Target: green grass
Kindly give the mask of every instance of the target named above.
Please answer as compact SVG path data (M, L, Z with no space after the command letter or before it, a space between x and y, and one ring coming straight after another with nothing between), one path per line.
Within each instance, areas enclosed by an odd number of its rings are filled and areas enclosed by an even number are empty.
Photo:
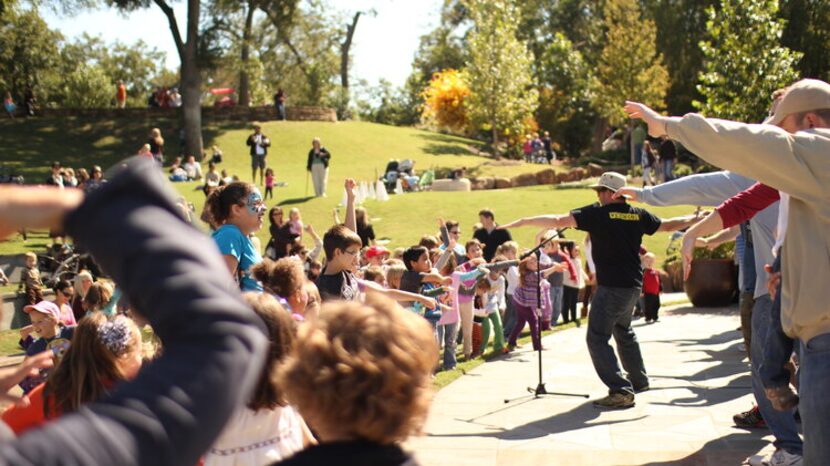
M342 179L349 177L369 181L382 171L390 158L410 158L416 161L416 169L465 166L477 173L492 176L507 176L544 169L545 165L519 164L499 165L484 157L470 155L468 148L479 143L467 139L408 128L393 127L363 122L281 122L265 122L263 130L273 141L267 161L275 169L277 179L288 183L287 187L275 188L275 198L267 203L301 208L304 221L312 224L321 235L332 222L332 211L342 199ZM145 141L148 128L159 125L167 139L168 157L176 153L178 128L175 122L165 120L147 121L137 120L95 121L68 118L64 119L0 120L0 135L6 150L3 165L16 169L31 181L45 179L50 160L60 160L67 166L89 166L95 163L107 166L132 153ZM417 242L423 234L437 234L436 218L461 220L464 237L469 237L479 209L485 207L493 209L502 224L520 216L563 212L596 201L595 193L586 189L563 189L552 186L537 186L525 188L455 193L424 192L393 196L389 202L366 201L378 237L390 239L390 247L405 247ZM220 125L208 123L205 129L205 145L219 144L224 153L224 162L219 166L250 181L249 154L244 142L251 130L245 123L224 123ZM308 198L305 162L311 139L318 135L333 154L329 179L329 198ZM34 233L25 244L19 236L0 243L0 254L14 254L29 250L41 251L49 241L45 233ZM200 210L204 202L203 194L195 189L198 183L175 183L176 189ZM667 234L658 234L645 239L646 247L661 256L667 244ZM537 231L526 227L512 232L521 245L529 245ZM687 213L689 208L653 208L659 216L672 216ZM258 234L264 246L268 238L267 224ZM584 235L578 231L568 235L581 240Z

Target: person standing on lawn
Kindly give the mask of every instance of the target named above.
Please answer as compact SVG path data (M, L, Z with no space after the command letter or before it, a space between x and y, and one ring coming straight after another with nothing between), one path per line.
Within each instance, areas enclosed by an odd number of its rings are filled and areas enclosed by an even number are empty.
M490 262L496 254L498 247L507 242L513 240L508 230L498 229L495 220L493 211L489 209L483 209L479 211L479 219L482 226L474 231L473 238L479 241L483 246L483 255L486 261Z
M613 199L614 192L625 186L625 176L614 172L605 172L593 187L600 203L579 208L562 215L547 215L523 218L499 227L506 228L529 226L560 229L569 227L586 231L591 235L593 260L596 266L597 289L593 299L587 334L587 345L596 372L609 389L609 395L594 402L594 407L608 409L629 408L635 406L635 393L649 389L649 383L637 338L631 326L632 310L640 295L643 277L643 272L639 253L643 235L651 235L659 231L672 231L681 229L692 223L696 217L690 216L663 220L643 209L629 205L624 198ZM609 341L613 335L621 360L628 373L627 379L623 374Z

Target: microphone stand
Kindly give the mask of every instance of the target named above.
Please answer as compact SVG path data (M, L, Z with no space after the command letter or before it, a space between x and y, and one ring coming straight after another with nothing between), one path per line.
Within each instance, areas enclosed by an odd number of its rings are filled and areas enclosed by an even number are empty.
M534 311L537 318L537 336L539 343L537 350L538 360L538 383L536 388L528 387L527 390L532 394L510 399L505 399L503 403L508 403L529 397L538 398L544 396L567 396L589 398L588 394L582 394L559 392L551 392L547 391L543 378L542 355L541 339L542 335L541 322L541 259L541 250L546 244L559 237L559 231L544 239L534 248L520 256L521 261L534 254L537 261L537 282L536 287L537 307Z

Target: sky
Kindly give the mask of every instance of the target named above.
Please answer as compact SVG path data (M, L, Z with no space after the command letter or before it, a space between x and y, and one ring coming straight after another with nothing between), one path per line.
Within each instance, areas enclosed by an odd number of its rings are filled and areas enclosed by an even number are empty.
M439 24L442 0L330 0L329 4L336 7L350 18L357 11L366 11L373 8L377 11L377 16L362 15L359 20L352 47L352 80L364 79L371 85L376 85L379 79L383 78L398 86L402 86L411 72L411 64L419 43L420 36L429 32ZM166 18L157 6L125 15L107 7L70 17L63 17L47 9L41 11L49 26L60 31L68 39L80 36L85 32L93 36L100 35L107 44L116 40L126 43L133 43L140 40L167 53L166 66L171 69L178 69L179 60ZM172 0L180 28L184 28L186 17L186 2Z

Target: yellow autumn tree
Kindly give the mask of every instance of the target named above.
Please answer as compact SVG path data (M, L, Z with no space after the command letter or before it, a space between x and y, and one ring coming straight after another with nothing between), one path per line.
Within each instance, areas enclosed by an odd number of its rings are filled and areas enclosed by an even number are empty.
M421 94L425 101L422 116L424 121L433 123L441 128L457 132L463 132L467 127L469 122L465 102L470 94L469 86L464 72L453 69L446 69L434 74L429 84Z

